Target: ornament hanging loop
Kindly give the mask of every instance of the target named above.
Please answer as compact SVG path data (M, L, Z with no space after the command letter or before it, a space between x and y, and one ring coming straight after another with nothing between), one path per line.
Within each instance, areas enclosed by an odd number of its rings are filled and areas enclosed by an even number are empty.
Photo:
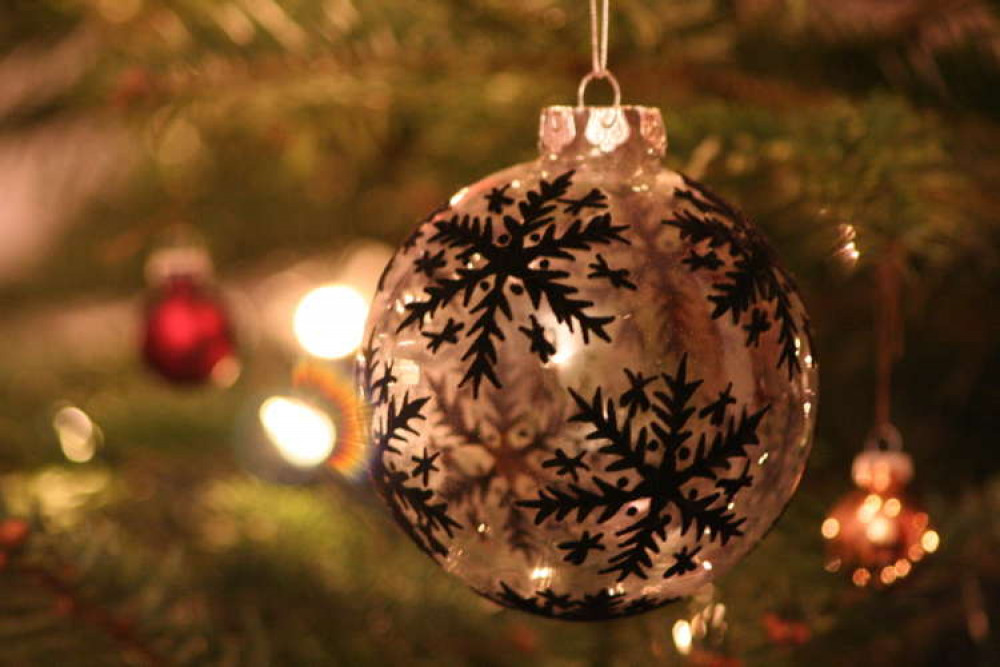
M890 422L883 422L878 424L871 430L866 439L864 448L867 450L880 451L900 452L903 448L903 442L901 434L897 428Z
M613 107L621 107L621 93L620 86L617 80L610 71L606 70L602 72L590 72L582 79L578 88L578 95L577 106L581 107L585 106L585 96L587 88L591 82L601 79L607 80L613 91Z
M588 85L593 81L599 79L607 80L613 90L614 96L613 107L621 107L621 90L617 80L607 67L608 57L609 25L609 8L610 0L603 0L602 11L598 14L597 0L590 0L591 43L592 53L592 67L591 72L584 76L579 85L577 107L585 107L585 95Z

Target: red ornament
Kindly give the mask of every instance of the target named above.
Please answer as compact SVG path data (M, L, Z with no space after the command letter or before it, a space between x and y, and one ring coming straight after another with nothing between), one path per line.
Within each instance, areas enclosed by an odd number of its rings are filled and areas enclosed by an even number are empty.
M785 646L797 646L807 643L811 638L811 630L805 622L797 620L787 619L773 612L766 612L762 617L762 625L769 641L774 644Z
M147 310L143 350L145 360L152 368L169 381L179 384L198 384L210 381L227 384L233 380L236 368L234 340L228 316L222 303L215 293L190 276L171 276L155 291Z

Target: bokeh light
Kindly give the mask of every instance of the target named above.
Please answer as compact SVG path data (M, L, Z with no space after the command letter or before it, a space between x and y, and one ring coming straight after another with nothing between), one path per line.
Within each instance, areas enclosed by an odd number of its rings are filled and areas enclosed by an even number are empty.
M300 467L314 467L323 462L333 452L337 431L332 419L320 410L297 398L282 396L274 396L265 400L261 405L259 411L259 418L268 436L288 463Z
M62 452L69 461L76 463L84 463L89 461L94 457L101 434L100 430L86 413L76 406L67 405L58 409L53 416L52 425L59 441Z
M367 450L363 425L366 414L366 406L359 398L352 380L337 372L327 364L312 361L300 364L293 373L293 386L297 394L306 398L332 420L336 427L336 437L333 450L326 462L327 467L346 477L354 477L364 469Z
M361 343L369 305L357 289L344 285L327 285L312 290L300 302L295 312L293 326L298 341L310 355L326 359L338 359L350 355Z
M868 489L856 489L847 494L832 510L821 526L821 532L828 545L827 571L835 572L844 567L855 587L888 586L909 575L913 564L938 548L940 539L936 531L928 528L929 516L912 499L903 494L901 488L895 488L891 497Z

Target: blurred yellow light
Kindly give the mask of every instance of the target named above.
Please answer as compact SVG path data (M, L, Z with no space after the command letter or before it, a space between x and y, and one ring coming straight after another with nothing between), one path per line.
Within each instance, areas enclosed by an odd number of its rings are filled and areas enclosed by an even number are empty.
M900 500L896 498L888 498L883 505L883 511L887 517L895 517L899 515L902 506Z
M550 567L537 567L532 570L531 575L530 575L532 579L537 580L542 579L546 579L551 577L553 573L553 569Z
M938 533L932 530L928 530L921 536L921 547L928 553L933 553L939 548L940 540Z
M341 285L329 285L314 289L301 300L294 315L293 327L298 340L305 350L314 356L329 359L343 358L351 354L361 344L369 305L360 293L352 287Z
M259 418L268 435L286 461L300 467L310 467L318 465L328 458L334 448L336 429L331 419L325 414L301 400L287 397L275 396L264 401L259 410Z
M677 620L673 626L672 631L672 635L675 646L678 652L682 655L687 655L691 652L692 644L692 630L690 624L687 620Z
M895 525L883 516L878 516L869 523L866 528L866 537L872 542L876 544L886 543L895 537L897 531Z
M824 521L821 527L821 532L824 538L829 539L835 538L840 533L840 526L839 522L836 518L830 517Z
M895 581L897 577L897 573L894 566L890 565L883 568L880 573L880 578L881 582L885 585L890 585Z
M904 578L910 573L911 569L911 564L909 560L903 558L896 561L895 568L896 572L899 578Z
M859 587L863 587L867 585L870 579L870 573L867 569L861 568L857 568L852 575L852 582Z
M84 463L92 459L95 453L99 431L88 415L78 408L73 406L65 406L58 410L53 417L52 425L58 437L63 454L69 460L76 463Z
M858 518L863 522L871 521L882 506L882 498L876 494L869 494L858 509L857 514Z

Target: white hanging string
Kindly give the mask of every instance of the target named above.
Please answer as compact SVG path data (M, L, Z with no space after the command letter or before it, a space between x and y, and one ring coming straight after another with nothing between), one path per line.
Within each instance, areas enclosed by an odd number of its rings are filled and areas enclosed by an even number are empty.
M590 0L591 35L592 57L592 71L597 74L606 72L608 56L609 6L609 0L604 0L602 11L599 16L597 9L597 0Z
M614 94L614 107L620 106L621 98L620 87L616 78L607 68L608 56L609 30L610 15L609 10L610 0L602 0L602 11L598 13L598 5L597 0L590 0L591 37L592 57L592 70L582 79L578 89L578 106L584 106L584 100L587 87L591 82L597 79L606 79L612 87Z

